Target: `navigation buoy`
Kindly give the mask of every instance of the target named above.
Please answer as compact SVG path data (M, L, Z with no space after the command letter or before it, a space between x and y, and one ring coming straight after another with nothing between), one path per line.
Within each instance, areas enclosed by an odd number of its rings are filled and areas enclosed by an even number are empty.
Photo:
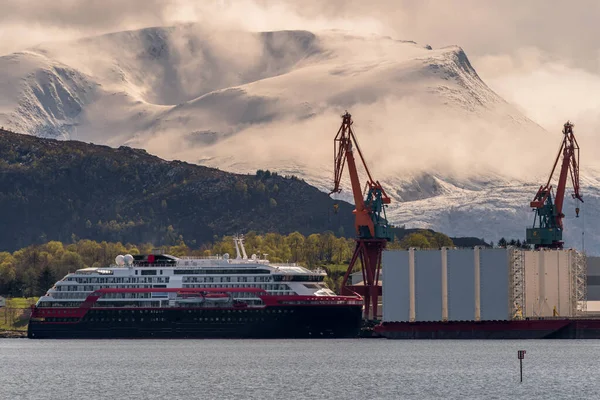
M523 361L526 351L524 350L519 350L518 353L518 357L520 364L520 381L522 384L523 378Z

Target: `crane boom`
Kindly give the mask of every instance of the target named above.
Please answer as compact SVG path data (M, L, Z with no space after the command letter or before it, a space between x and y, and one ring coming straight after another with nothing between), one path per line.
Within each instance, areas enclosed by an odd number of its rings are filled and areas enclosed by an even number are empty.
M374 180L366 163L352 128L353 122L350 115L347 111L342 117L342 123L334 139L334 187L330 194L341 192L341 183L344 167L347 163L355 206L355 226L358 237L369 238L385 238L390 241L388 231L388 223L385 217L385 205L390 204L390 199L379 182ZM356 163L355 150L358 154L368 178L366 186L368 196L364 199Z
M391 239L391 234L385 214L385 207L390 203L390 199L379 182L374 180L368 168L353 131L351 115L347 112L342 117L342 123L334 139L334 187L330 194L341 192L341 181L345 165L347 164L355 206L353 213L355 217L356 239L356 244L354 252L342 281L342 294L351 293L363 295L365 319L377 318L378 308L378 299L381 294L380 276L382 255L383 250ZM347 286L348 279L358 261L360 261L363 278L363 285ZM357 169L357 158L360 158L367 176L366 191L366 197L364 197ZM360 157L355 157L356 153Z
M543 247L552 248L563 248L562 238L564 213L563 208L567 179L570 174L574 192L571 197L583 203L582 197L580 193L579 170L579 145L573 133L573 124L568 121L564 125L562 142L547 183L540 187L530 204L535 212L534 226L526 230L526 239L529 244L533 244L537 248ZM551 181L562 154L562 161L556 193L554 200ZM577 206L576 211L577 218L580 211Z

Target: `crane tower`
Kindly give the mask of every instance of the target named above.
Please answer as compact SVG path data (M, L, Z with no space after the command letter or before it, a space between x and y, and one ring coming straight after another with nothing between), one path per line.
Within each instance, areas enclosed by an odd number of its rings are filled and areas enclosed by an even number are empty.
M567 175L570 175L574 191L572 197L583 204L583 200L579 192L580 188L579 179L579 146L573 132L573 124L568 121L564 125L562 142L552 170L546 184L540 187L530 205L535 213L533 228L526 228L526 240L528 244L533 244L536 248L548 248L563 249L562 237L563 231L563 208L567 179ZM553 188L550 184L562 154L562 161L555 198L553 194ZM576 216L579 217L579 207L575 207Z
M381 294L381 287L379 281L382 253L391 237L389 226L386 218L385 209L390 202L390 199L379 182L373 179L358 145L352 126L353 122L350 115L347 111L342 117L342 123L334 139L334 187L330 194L341 192L341 181L344 168L347 164L355 206L353 213L355 217L356 243L353 255L342 282L342 294L359 294L363 296L364 302L364 319L377 319L377 312L378 298ZM360 259L364 286L347 286L348 277ZM356 153L362 163L368 179L365 186L366 197L363 193L358 174Z

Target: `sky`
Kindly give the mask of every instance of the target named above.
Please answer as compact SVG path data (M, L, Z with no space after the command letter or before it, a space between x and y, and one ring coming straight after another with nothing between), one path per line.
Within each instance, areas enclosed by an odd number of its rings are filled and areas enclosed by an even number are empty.
M33 0L0 0L0 8L11 12L0 13L0 55L11 53L39 43L152 26L169 25L181 22L196 22L213 29L235 27L255 31L289 29L304 29L315 31L325 29L341 29L363 34L380 34L434 46L459 45L465 50L476 70L488 85L507 100L515 104L531 118L550 131L559 131L567 119L574 121L577 130L593 131L600 127L600 42L596 39L600 33L600 2L593 0L570 2L555 0L504 0L455 0L451 2L427 0L327 0L127 0L56 0L44 2Z

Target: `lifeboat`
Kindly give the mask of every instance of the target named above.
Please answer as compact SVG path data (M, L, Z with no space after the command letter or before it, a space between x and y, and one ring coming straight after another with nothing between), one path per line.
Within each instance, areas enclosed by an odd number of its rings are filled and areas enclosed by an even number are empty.
M215 302L227 302L231 301L231 296L225 293L206 293L205 295L204 293L204 298L206 301Z

